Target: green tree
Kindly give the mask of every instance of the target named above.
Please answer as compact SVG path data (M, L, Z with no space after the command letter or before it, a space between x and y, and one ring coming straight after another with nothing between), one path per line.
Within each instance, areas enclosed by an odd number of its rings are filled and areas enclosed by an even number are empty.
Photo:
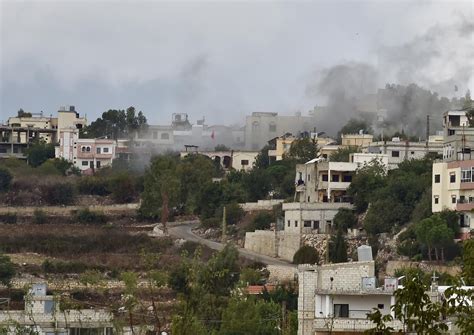
M353 212L352 210L345 208L340 208L334 217L333 221L336 229L341 229L346 232L348 228L352 228L356 226L358 221L356 216Z
M338 263L347 262L347 243L344 237L343 233L341 229L339 229L336 234L332 236L330 241L329 244L329 260L334 263Z
M388 334L398 330L388 326L387 323L396 320L400 321L403 327L402 333L410 333L439 335L444 334L448 330L448 326L443 320L447 317L452 316L456 318L455 322L461 329L461 334L469 334L473 332L472 322L473 318L472 307L467 302L470 295L472 298L472 292L468 292L453 287L445 291L445 300L448 302L444 304L436 301L432 301L428 293L429 289L422 281L419 277L415 276L409 280L405 280L404 287L395 291L395 304L391 306L394 316L388 315L383 316L379 310L375 308L372 313L368 314L368 319L375 323L375 327L366 332L370 334ZM465 318L466 316L469 322L465 322Z
M115 175L110 178L108 183L107 188L110 193L113 200L118 203L129 203L133 201L137 196L136 183L135 179L128 173L124 172Z
M468 285L474 285L474 239L470 239L463 242L463 271L462 273L465 280Z
M151 217L160 217L163 225L164 232L167 233L167 221L168 223L170 209L178 204L178 200L180 187L180 180L177 173L177 161L171 157L165 156L158 156L152 160L150 168L145 172L144 190L142 194L142 202L140 210L144 215Z
M88 126L83 128L80 136L91 138L103 137L105 136L109 138L116 139L130 136L136 132L147 130L147 120L141 111L137 115L134 107L132 106L124 110L111 109L103 113L101 117L97 119Z
M349 162L350 154L360 152L360 151L359 147L355 146L348 146L350 147L342 148L338 148L338 150L332 153L329 157L329 161L338 162Z
M269 229L271 225L271 223L275 221L274 215L271 213L267 211L261 211L256 214L256 215L252 220L252 221L247 228L247 231L264 230Z
M32 117L32 114L28 112L26 112L21 108L20 108L17 113L17 117L22 118L22 117L29 118L27 117Z
M272 302L267 302L250 297L245 298L247 299L237 298L231 299L227 307L224 311L222 317L222 325L219 334L232 335L244 334L275 335L280 334L279 328L280 324L280 306Z
M13 177L9 170L3 167L0 167L0 192L5 192L9 190Z
M317 264L319 261L319 255L316 249L313 247L306 245L305 245L300 248L296 252L293 257L293 264Z
M49 159L55 157L54 146L52 143L47 143L41 140L31 144L29 148L26 151L27 158L28 164L34 167L38 167Z
M434 249L436 261L440 258L444 261L444 249L454 240L454 232L447 226L446 221L442 219L440 215L436 214L419 222L415 227L415 231L417 239L421 244L427 247L428 251L428 259L432 261L432 252Z
M243 174L242 180L242 184L247 191L248 201L256 201L260 199L265 199L268 195L271 190L271 186L270 177L266 170L258 169L253 169L247 173Z
M370 201L375 198L375 192L386 185L386 173L385 168L379 160L374 160L369 163L363 165L361 168L357 169L356 173L348 189L348 194L353 197L355 208L358 213L364 212L367 208Z
M5 255L0 254L0 283L1 283L6 286L10 286L11 280L15 275L16 271L14 265L9 257Z
M257 156L255 162L255 167L259 169L265 169L270 165L270 161L268 153L269 150L274 149L272 146L268 145L267 145L263 147L260 152Z
M284 159L294 160L299 163L303 163L308 161L317 157L318 153L318 149L317 144L315 140L308 137L302 137L304 138L296 139L293 141L287 154L284 154Z

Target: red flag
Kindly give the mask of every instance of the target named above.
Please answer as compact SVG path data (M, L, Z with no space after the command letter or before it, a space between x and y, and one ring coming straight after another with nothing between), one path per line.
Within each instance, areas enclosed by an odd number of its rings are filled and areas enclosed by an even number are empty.
M213 139L215 138L215 134L213 129L211 136L212 140Z

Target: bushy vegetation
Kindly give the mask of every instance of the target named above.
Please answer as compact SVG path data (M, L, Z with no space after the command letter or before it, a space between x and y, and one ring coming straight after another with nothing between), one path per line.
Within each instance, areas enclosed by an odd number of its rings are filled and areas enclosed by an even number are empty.
M103 213L99 211L93 211L87 208L83 208L83 209L78 210L74 217L77 222L84 224L105 224L107 221L107 216Z
M70 261L48 260L48 259L43 262L41 266L44 272L49 273L61 274L70 273L82 273L86 271L88 267L85 263L81 262L74 261Z
M293 264L317 264L319 261L319 255L316 249L313 247L306 245L304 246L303 246L294 254L293 259Z
M0 167L0 192L4 192L8 191L11 185L12 179L13 179L12 175L9 170L3 167Z
M9 256L3 255L0 252L0 283L6 286L10 286L11 279L15 276L16 272L15 267L10 258Z
M252 219L251 223L247 226L247 231L264 230L269 229L271 225L271 223L275 221L275 217L274 217L273 213L266 211L260 211L262 212L258 212L256 216Z

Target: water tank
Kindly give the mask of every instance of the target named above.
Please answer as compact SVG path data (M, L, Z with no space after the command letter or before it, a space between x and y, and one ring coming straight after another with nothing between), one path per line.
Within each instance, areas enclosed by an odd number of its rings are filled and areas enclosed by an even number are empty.
M372 254L372 250L371 246L365 245L363 245L357 248L358 257L358 261L372 261L373 259Z

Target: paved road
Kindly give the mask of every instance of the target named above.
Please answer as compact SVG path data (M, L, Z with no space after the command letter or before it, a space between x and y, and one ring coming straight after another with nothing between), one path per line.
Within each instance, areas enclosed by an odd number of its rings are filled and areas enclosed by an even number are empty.
M177 238L181 238L186 240L196 242L205 245L210 248L216 250L222 250L225 246L221 243L205 239L195 234L192 230L196 225L191 223L187 223L182 225L177 225L167 228L170 235ZM289 267L295 268L295 265L283 260L263 255L241 248L237 248L241 256L251 260L257 261L269 265L275 265Z

